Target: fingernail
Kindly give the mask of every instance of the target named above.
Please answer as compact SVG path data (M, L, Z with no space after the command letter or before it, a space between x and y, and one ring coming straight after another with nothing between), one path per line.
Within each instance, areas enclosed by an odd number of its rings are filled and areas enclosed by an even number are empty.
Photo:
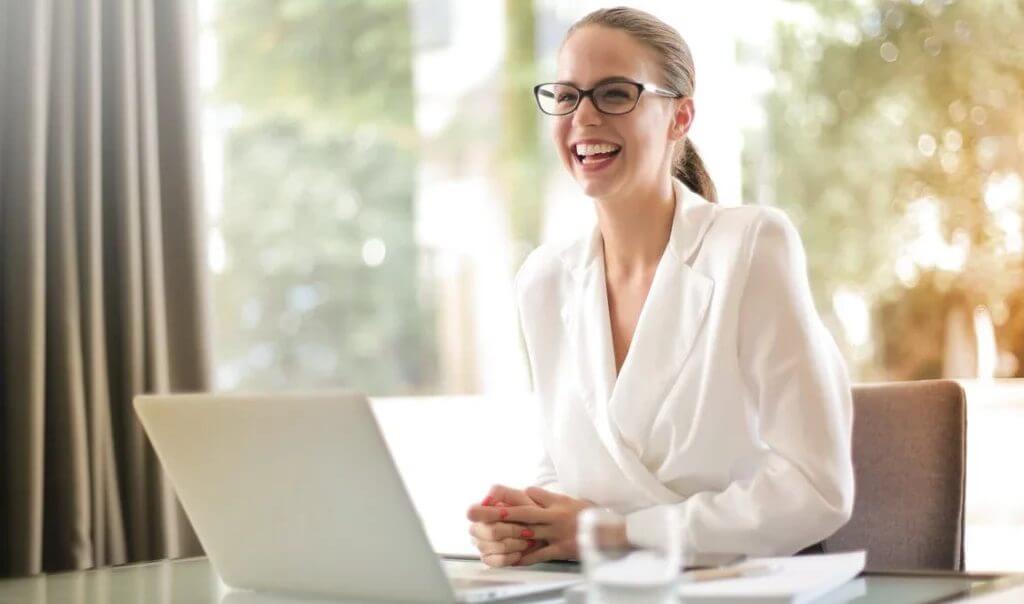
M534 532L530 529L523 529L521 532L521 537L526 539L530 539L534 536Z
M488 506L492 505L493 501L492 496L488 496L482 501L481 505L484 506Z
M502 520L506 519L508 515L508 510L504 507L500 509L500 517Z
M535 541L531 539L527 541L528 548L532 548L536 545L536 541Z

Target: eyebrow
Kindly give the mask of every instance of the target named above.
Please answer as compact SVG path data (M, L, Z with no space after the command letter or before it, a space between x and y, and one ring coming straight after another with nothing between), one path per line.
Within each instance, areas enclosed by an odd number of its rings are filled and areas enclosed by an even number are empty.
M609 76L595 83L594 86L598 86L606 83L619 82L627 82L631 83L636 81L636 80L623 76ZM556 84L572 85L573 86L580 87L575 82L562 80L563 81L555 81Z

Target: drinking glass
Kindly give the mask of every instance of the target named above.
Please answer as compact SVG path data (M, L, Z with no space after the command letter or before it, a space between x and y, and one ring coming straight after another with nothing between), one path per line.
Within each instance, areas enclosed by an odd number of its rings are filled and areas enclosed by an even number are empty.
M683 560L683 539L681 523L677 511L669 506L661 506L655 512L658 528L656 541L636 546L624 540L626 522L623 516L607 509L591 508L582 511L578 520L578 545L590 604L667 604L677 602L676 590Z

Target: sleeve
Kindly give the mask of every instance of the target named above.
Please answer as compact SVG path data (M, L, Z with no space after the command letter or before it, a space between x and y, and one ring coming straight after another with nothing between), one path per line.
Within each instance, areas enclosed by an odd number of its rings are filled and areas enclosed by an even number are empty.
M523 320L524 293L522 289L522 276L527 267L525 263L515 277L514 286L521 341L527 356L527 368L530 375L530 403L534 405L535 409L541 409L540 402L537 398L534 374L534 359L530 352L528 341L526 337L526 330ZM549 491L565 494L564 490L557 480L557 475L547 447L546 440L543 436L543 427L538 425L539 440L541 444L541 453L537 464L534 485ZM538 412L535 417L541 418L542 414Z
M543 449L537 468L536 479L533 484L544 489L562 494L566 494L564 490L558 481L554 466L546 449L546 445L542 444Z
M750 268L739 304L738 331L738 361L742 380L757 406L759 433L765 448L755 470L719 492L700 492L675 505L682 517L686 547L696 551L732 552L753 555L790 555L831 535L849 520L853 505L854 487L851 446L852 406L849 377L840 351L815 310L807 276L806 258L798 232L782 211L766 208L751 228L753 235L747 238ZM653 538L657 529L652 507L627 515L627 536L638 545Z

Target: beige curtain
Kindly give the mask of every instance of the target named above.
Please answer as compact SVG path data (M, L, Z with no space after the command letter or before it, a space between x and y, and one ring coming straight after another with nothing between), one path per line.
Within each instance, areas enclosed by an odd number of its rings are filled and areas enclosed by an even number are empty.
M209 376L203 236L197 132L195 7L192 0L0 0L0 575L21 575L199 553L198 544L134 415L130 402L137 393L207 389Z

